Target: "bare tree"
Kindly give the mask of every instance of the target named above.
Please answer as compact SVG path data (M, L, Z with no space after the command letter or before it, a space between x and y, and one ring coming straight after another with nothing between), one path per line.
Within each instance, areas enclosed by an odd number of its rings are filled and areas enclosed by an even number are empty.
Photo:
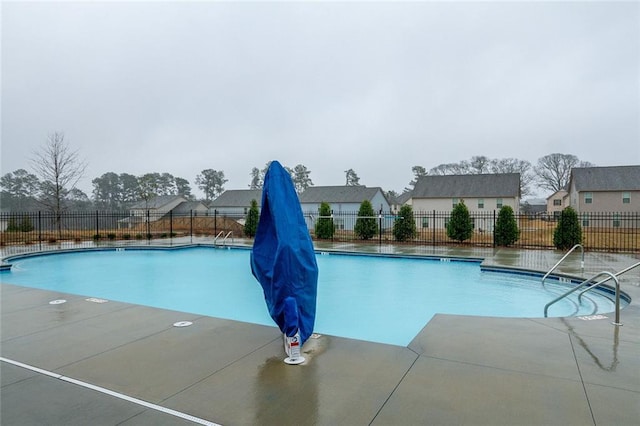
M485 156L473 156L469 162L464 162L468 169L470 174L481 174L488 173L491 160Z
M506 158L502 159L495 159L490 161L489 169L491 173L520 173L520 193L521 197L527 196L532 194L531 185L534 181L535 177L532 171L532 167L531 163L525 160L520 160L513 158Z
M59 237L61 237L61 215L65 208L65 198L75 187L78 182L84 175L87 165L79 156L77 151L72 151L64 139L64 134L59 131L48 135L47 140L43 148L35 153L31 161L34 171L42 181L42 192L41 203L55 214Z
M577 167L590 167L594 165L585 161L580 161L575 155L567 154L553 153L540 158L534 171L537 179L538 185L542 188L555 192L566 187L568 185L572 168Z

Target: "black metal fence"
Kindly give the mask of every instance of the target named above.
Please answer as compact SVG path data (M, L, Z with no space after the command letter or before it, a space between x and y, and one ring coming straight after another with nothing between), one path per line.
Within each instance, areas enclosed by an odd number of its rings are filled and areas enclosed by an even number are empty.
M39 211L38 212L0 213L0 245L24 245L65 241L102 241L145 240L194 236L210 236L214 237L231 233L236 237L243 236L245 214L222 214L216 211L208 214L197 213L193 211L184 214L145 212L141 215L133 215L129 212L65 212L59 215L51 212ZM461 242L454 241L447 236L446 225L450 217L450 212L432 212L416 211L412 213L416 228L415 236L401 243L396 240L393 229L398 216L392 212L381 212L370 218L377 223L377 233L365 241L354 232L358 216L357 212L345 212L333 213L330 217L322 218L315 212L305 212L304 216L311 234L315 239L314 228L318 220L332 220L334 231L331 241L337 241L386 244L442 245L495 246L493 232L497 218L497 212L470 213L474 229L471 239ZM589 213L580 215L584 247L588 250L627 252L640 252L640 212L625 213ZM538 216L519 214L516 218L520 233L519 238L512 246L519 248L553 248L553 234L558 224L552 216Z
M640 212L628 213L590 213L578 215L582 228L583 246L589 250L628 252L640 252ZM473 230L471 238L462 242L455 241L448 237L446 228L452 212L422 211L414 211L413 215L416 228L416 236L404 243L418 245L448 245L495 246L494 231L498 215L496 210L484 213L470 212ZM511 246L518 248L554 248L554 232L558 224L557 219L550 215L531 215L522 213L515 216L519 231L519 239ZM331 216L335 229L333 239L339 241L355 241L360 239L354 231L358 216L358 212L340 212ZM394 224L398 217L395 213L381 212L375 216L378 226L378 234L369 241L383 243L397 242L393 230ZM321 218L315 213L305 213L308 226L313 232L313 225Z

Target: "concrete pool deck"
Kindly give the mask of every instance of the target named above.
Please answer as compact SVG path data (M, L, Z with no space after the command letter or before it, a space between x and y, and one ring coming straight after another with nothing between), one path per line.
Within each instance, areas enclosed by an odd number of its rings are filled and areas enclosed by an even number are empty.
M640 267L621 277L621 289L633 299L621 312L622 327L612 325L613 313L593 318L542 318L524 319L436 315L406 348L324 335L308 341L303 350L307 361L298 367L285 365L281 334L276 328L116 302L100 303L85 300L93 295L78 296L11 285L7 274L1 278L0 425L161 425L205 423L228 425L305 425L309 424L352 425L476 424L489 425L638 425L640 415ZM328 250L483 258L483 265L546 272L562 257L563 253L545 250L486 249L316 243L318 250ZM636 255L587 252L584 270L580 270L580 254L571 255L555 272L587 278L603 270L617 272L639 261ZM188 327L172 326L181 320L194 322ZM67 299L65 304L49 304L55 299Z

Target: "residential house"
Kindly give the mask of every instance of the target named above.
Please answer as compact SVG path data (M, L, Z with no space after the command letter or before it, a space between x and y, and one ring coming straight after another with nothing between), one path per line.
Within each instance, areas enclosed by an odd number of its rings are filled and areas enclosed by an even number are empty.
M178 195L167 195L165 196L160 196L154 197L148 200L143 200L136 203L130 209L131 216L135 218L145 218L148 216L151 222L158 220L181 204L187 202L185 197Z
M568 191L565 189L561 189L549 196L546 200L546 207L547 215L555 219L559 217L560 213L564 208L568 206Z
M357 219L357 214L360 208L361 203L366 200L370 202L374 211L390 212L391 207L383 191L380 187L358 186L311 186L305 189L299 196L300 203L309 229L313 229L319 213L321 202L329 203L332 213L342 213L333 218L336 229L353 230Z
M396 197L392 198L387 197L389 201L390 205L391 211L396 212L405 204L410 204L412 195L412 191L409 190L404 192Z
M262 189L248 189L246 190L228 190L224 192L211 203L209 207L209 214L244 218L248 212L252 200L256 200L259 207L261 206L262 194Z
M119 226L132 227L137 224L148 221L153 222L160 220L170 214L174 216L206 215L208 211L207 207L203 203L187 201L183 196L177 195L169 195L165 196L158 196L148 200L140 201L132 206L130 210L130 217L123 219L119 221Z
M569 204L580 215L583 226L589 226L592 219L601 220L598 216L599 213L610 213L606 217L610 223L606 224L599 222L597 226L628 227L637 227L640 210L640 165L631 165L629 166L595 167L577 168L572 169L569 184Z
M547 203L546 199L535 198L531 198L526 200L521 200L520 209L520 214L523 214L530 218L545 217L547 216Z
M427 175L419 178L412 193L411 204L414 212L433 212L446 213L451 212L456 205L463 201L471 214L496 212L504 206L510 206L515 214L519 214L520 196L520 173L509 173L507 174L480 174L458 175ZM479 229L493 231L493 215L484 215L484 218L475 219L474 226ZM427 228L435 226L441 228L446 226L444 220L430 225L430 215L422 214L417 224L418 228Z
M180 204L171 211L172 214L178 216L207 216L209 211L206 205L201 202L197 201L187 201Z

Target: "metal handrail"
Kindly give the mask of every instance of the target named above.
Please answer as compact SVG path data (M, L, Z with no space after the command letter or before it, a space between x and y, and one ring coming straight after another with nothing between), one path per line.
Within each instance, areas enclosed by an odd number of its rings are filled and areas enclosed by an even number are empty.
M610 280L612 278L607 278L594 284L586 288L586 289L579 293L578 297L578 301L580 302L582 295L588 291ZM626 268L614 274L615 277L618 277L631 270L639 266L640 266L640 262L637 263Z
M553 271L578 247L582 248L581 249L582 254L581 261L581 269L584 269L584 247L580 244L576 244L544 275L541 282L543 286L546 279L551 273Z
M234 242L233 237L233 231L229 231L223 239L222 245L225 245L226 243L226 241L231 234L232 239L232 243Z
M216 236L214 239L213 244L215 245L217 241L220 236L224 235L224 231L220 231Z
M615 322L612 323L617 326L623 325L620 322L620 316L619 312L620 304L620 289L619 282L616 276L610 272L606 271L603 271L584 281L573 288L545 305L544 312L544 316L547 318L548 308L555 303L576 291L596 278L602 275L609 275L610 278L606 279L614 279L616 287L615 302L616 307L615 314Z

